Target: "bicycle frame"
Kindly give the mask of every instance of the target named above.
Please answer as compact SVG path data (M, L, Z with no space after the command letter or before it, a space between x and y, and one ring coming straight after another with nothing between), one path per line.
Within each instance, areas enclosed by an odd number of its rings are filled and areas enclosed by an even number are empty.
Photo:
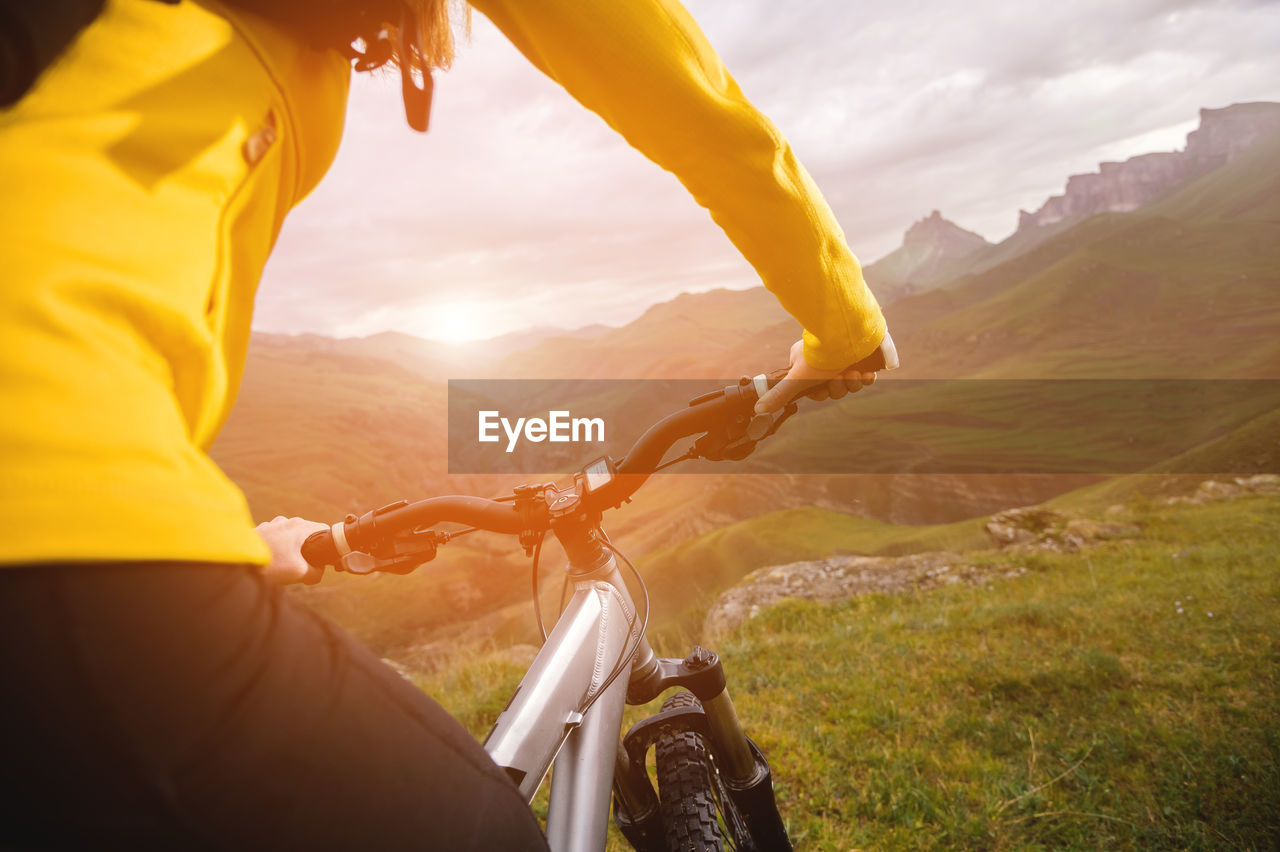
M683 660L657 658L642 633L633 602L610 545L608 551L581 520L552 527L569 556L568 575L575 593L483 744L491 758L506 771L527 801L531 801L554 762L546 835L552 852L595 852L605 846L612 793L618 794L620 827L637 849L654 849L661 827L657 798L644 767L647 748L671 730L694 730L704 737L716 756L729 794L761 850L791 850L774 799L768 762L743 732L727 690L723 670L715 654L699 649ZM665 711L635 725L623 740L619 738L625 704L643 704L674 686L685 686L701 700L702 707Z
M604 683L632 644L638 643L634 658L642 663L654 655L645 640L637 635L635 607L611 553L600 566L582 572L569 568L575 593L484 743L487 753L512 777L527 801L532 799L551 765L555 763L547 827L548 844L556 852L585 852L602 849L606 836L622 718L630 672L626 670L603 691ZM579 709L590 702L585 714Z

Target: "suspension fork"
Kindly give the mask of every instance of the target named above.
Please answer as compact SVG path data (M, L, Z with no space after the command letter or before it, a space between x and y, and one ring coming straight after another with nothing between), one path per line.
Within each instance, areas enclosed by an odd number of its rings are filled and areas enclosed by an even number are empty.
M674 729L700 732L710 744L728 792L759 850L792 850L775 801L769 764L760 749L747 737L730 697L722 664L715 652L698 647L684 660L656 657L643 634L637 641L625 701L634 705L647 703L669 688L683 686L698 697L703 707L666 710L635 725L617 745L613 771L619 825L636 849L660 848L662 832L657 798L645 768L647 750L663 732ZM595 524L582 517L562 518L553 528L569 559L568 576L577 588L590 583L606 583L627 593L615 560L596 537Z
M747 737L730 697L722 664L715 652L698 647L685 659L653 658L651 664L636 667L626 698L629 704L645 704L671 687L682 686L697 696L702 706L665 710L637 724L627 733L615 771L618 823L627 839L639 850L662 849L662 829L657 800L644 765L648 749L663 734L674 731L693 731L702 735L711 747L730 798L741 815L758 850L792 850L781 816L777 810L769 764L760 749Z

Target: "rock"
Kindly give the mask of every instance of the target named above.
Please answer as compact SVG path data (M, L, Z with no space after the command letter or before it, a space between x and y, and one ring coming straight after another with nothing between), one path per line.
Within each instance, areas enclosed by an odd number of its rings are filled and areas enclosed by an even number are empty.
M962 556L947 552L929 552L898 557L834 556L821 560L764 567L748 575L736 586L724 593L708 612L703 633L710 639L724 634L783 599L833 602L864 594L890 594L964 582L989 589L991 580L1020 576L1027 569L1016 565L976 565ZM1141 537L1142 527L1115 519L1130 513L1127 507L1118 503L1105 510L1110 520L1075 518L1043 506L1022 507L998 512L984 526L995 547L1007 553L1076 553L1098 542ZM1280 475L1260 474L1227 481L1207 480L1200 483L1193 494L1167 497L1158 502L1164 505L1195 505L1259 493L1280 493Z
M834 556L827 559L762 568L748 575L740 583L723 594L710 610L704 623L704 635L712 638L723 635L738 625L754 617L765 608L784 599L832 602L867 593L893 593L960 582L974 582L974 578L984 574L961 557L948 552L930 552L899 557Z
M1011 525L1037 533L1043 532L1065 524L1066 516L1058 511L1041 506L1031 506L1005 510L992 516L993 520Z
M1011 509L995 514L985 526L985 530L996 545L1001 548L1019 545L1028 545L1047 539L1057 539L1057 533L1065 527L1067 519L1065 515L1044 507L1033 506Z
M1247 477L1239 477L1234 480L1235 484L1252 493L1271 493L1280 492L1280 475L1274 474L1258 474Z
M1225 499L1239 496L1245 490L1239 486L1232 483L1226 483L1213 480L1208 480L1201 483L1197 489L1196 495L1192 498L1194 502L1198 497L1200 502L1206 502L1212 500Z
M1140 155L1119 163L1112 162L1100 163L1099 172L1070 176L1063 195L1050 197L1034 214L1021 210L1017 231L1024 232L1066 221L1074 221L1102 213L1131 211L1147 204L1171 190L1234 159L1247 150L1280 132L1280 103L1242 103L1219 109L1201 109L1201 126L1187 136L1185 150Z
M1082 519L1073 519L1066 525L1066 534L1075 537L1081 544L1095 541L1132 538L1140 536L1142 531L1140 527L1130 524Z
M739 587L735 587L721 596L709 611L704 621L703 630L704 637L716 637L724 635L738 625L755 616L758 612L758 606L753 608L743 593L735 593Z
M1200 483L1193 494L1167 497L1159 501L1163 505L1202 505L1212 501L1236 498L1252 494L1267 494L1280 492L1280 475L1269 474L1236 477L1230 482L1215 480L1206 480Z
M871 288L881 299L891 299L898 295L922 290L948 279L956 263L989 246L989 242L980 235L962 228L942 217L939 211L934 210L931 215L913 224L904 235L902 246L888 255L865 267L864 272Z
M1020 543L1035 541L1036 535L1027 530L1012 526L1008 524L1003 524L993 520L985 524L985 530L996 545L1002 547Z
M1131 538L1142 534L1139 527L1121 522L1071 518L1060 512L1041 506L1032 506L997 512L985 526L985 530L997 547L1018 552L1074 553L1096 541L1120 538ZM1108 510L1113 516L1127 511L1122 505Z

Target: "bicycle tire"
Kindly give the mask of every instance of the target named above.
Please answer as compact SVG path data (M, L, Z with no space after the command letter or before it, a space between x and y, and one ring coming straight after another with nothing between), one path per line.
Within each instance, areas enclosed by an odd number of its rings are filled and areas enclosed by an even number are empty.
M659 805L666 847L671 852L723 852L727 838L730 848L751 848L742 846L744 826L724 791L714 762L702 737L694 732L666 733L655 742ZM663 704L662 710L700 706L700 702L692 693L681 691L670 696ZM723 818L734 837L725 838L718 812Z

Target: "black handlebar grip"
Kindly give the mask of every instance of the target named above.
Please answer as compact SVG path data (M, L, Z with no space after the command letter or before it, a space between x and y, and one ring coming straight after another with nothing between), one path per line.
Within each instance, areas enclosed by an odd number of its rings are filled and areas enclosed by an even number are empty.
M858 362L852 365L850 369L855 369L860 372L879 372L887 369L885 352L883 347L876 347L878 348L865 358Z
M896 369L899 365L898 357L895 343L887 330L879 346L865 358L847 368L863 372L878 372Z
M332 530L326 529L311 534L304 542L301 548L301 554L308 564L315 567L335 566L339 564L340 559L333 536Z

